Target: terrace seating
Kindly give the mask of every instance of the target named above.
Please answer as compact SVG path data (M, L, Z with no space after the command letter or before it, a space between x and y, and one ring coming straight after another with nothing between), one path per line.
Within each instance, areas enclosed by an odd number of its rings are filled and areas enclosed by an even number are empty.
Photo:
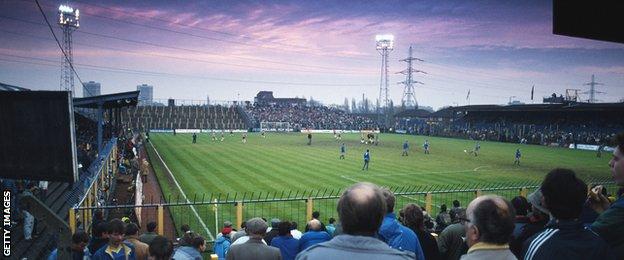
M234 107L212 106L177 106L173 107L167 106L137 106L139 107L126 108L122 113L122 121L132 128L145 129L243 129L247 128L246 121L240 110Z

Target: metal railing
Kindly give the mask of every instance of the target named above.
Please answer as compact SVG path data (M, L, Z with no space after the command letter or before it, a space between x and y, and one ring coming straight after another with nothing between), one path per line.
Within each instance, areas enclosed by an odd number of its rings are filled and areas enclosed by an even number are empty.
M100 204L106 204L111 199L110 195L114 192L116 183L114 177L117 173L117 139L113 137L100 152L100 154L92 164L87 172L86 181L78 183L74 187L72 191L67 198L69 203L74 206L69 209L69 225L73 234L78 226L82 226L82 230L89 231L93 216L93 211L83 211L77 212L74 208L96 207ZM103 201L106 203L100 203Z
M270 192L240 192L228 194L207 194L187 196L188 202L181 196L170 196L154 201L149 198L145 198L143 205L120 205L99 207L95 206L80 206L71 210L78 212L89 211L96 209L116 210L140 207L143 211L147 213L148 219L143 219L144 223L155 220L159 226L158 233L173 239L182 235L175 231L164 232L164 211L168 210L176 230L183 224L187 224L194 230L204 234L197 216L201 217L201 222L206 223L211 234L219 233L223 221L232 221L238 229L244 220L254 217L264 217L269 221L273 218L297 222L302 229L315 211L319 211L321 215L320 219L326 223L332 217L338 220L336 209L337 201L343 191L342 189L317 190ZM396 196L396 211L409 203L415 203L425 207L426 211L433 215L442 204L452 205L453 200L459 201L461 205L465 206L477 196L488 194L496 194L510 200L517 196L526 196L539 187L539 182L533 181L512 183L484 184L442 185L394 187L388 187ZM587 185L603 185L610 194L615 194L618 187L608 178L586 179ZM198 214L192 214L191 206ZM213 235L208 235L209 240Z

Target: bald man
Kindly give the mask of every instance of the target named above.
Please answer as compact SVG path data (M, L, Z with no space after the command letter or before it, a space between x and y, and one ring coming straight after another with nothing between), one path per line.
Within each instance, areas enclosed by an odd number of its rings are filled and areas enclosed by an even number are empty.
M487 259L494 259L513 260L517 259L514 254L510 251L508 243L514 228L514 222L515 214L514 209L511 204L500 196L487 195L478 197L469 204L466 213L466 218L462 220L465 222L466 242L469 248L468 253L462 256L460 260Z
M392 248L375 237L386 212L386 202L380 188L373 184L369 183L357 183L347 189L342 195L338 202L337 209L343 230L343 234L336 236L330 241L314 245L298 254L296 259L303 260L352 259L363 260L372 259L370 260L385 259L391 260L398 259L415 259L414 253L406 251L400 251Z
M322 231L322 226L320 221L316 219L313 219L307 223L309 229L310 230L303 234L299 241L299 247L300 251L304 250L313 245L331 240L331 236L326 231Z

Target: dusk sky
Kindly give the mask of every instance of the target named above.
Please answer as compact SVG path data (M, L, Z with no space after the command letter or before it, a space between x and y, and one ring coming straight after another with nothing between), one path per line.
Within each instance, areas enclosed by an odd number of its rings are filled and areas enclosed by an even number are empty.
M406 69L406 64L398 61L407 57L409 45L413 47L415 57L423 59L414 68L428 72L414 77L426 85L416 85L416 97L419 105L437 108L448 105L467 105L466 94L470 90L470 104L505 104L513 95L519 101L530 103L531 86L535 85L535 103L554 92L562 95L568 89L589 90L583 84L589 82L593 73L597 81L606 84L597 89L608 93L596 96L603 102L617 102L624 98L624 44L561 36L552 34L552 1L388 1L81 1L69 1L70 6L80 9L80 28L73 34L75 66L81 80L101 82L103 94L136 90L136 86L143 83L154 85L154 99L168 98L202 100L209 96L211 100L252 100L259 90L272 90L276 97L311 97L326 104L343 104L345 97L360 100L363 93L372 100L379 96L381 56L375 49L375 34L395 34L395 47L390 56L390 95L395 104L400 104L404 87L396 83L406 78L397 72ZM0 8L0 82L38 90L59 90L61 52L34 1L1 0ZM58 5L67 1L39 0L59 39L63 36L58 25ZM82 89L76 79L77 96L82 96Z

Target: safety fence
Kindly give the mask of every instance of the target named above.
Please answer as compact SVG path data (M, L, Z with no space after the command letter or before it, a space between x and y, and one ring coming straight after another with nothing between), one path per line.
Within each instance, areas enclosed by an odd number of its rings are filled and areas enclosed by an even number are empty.
M89 216L93 210L99 209L111 211L129 211L139 208L143 211L143 224L152 221L157 222L157 232L169 238L174 239L181 236L180 227L185 224L195 231L206 237L208 241L213 241L220 230L224 221L231 221L238 230L244 220L254 217L263 217L269 221L274 218L297 222L300 230L304 229L306 222L311 219L312 213L317 210L320 214L320 220L327 224L329 218L334 218L338 221L336 210L337 201L343 191L339 189L326 189L320 190L269 192L242 192L227 194L212 194L192 195L185 197L177 196L169 196L155 201L148 197L144 199L142 205L115 205L100 207L88 204L83 204L70 210L70 214L85 216ZM396 203L395 210L397 211L409 203L415 203L423 207L433 216L438 213L440 205L445 204L451 207L453 201L457 200L464 207L477 196L488 194L496 194L510 200L517 196L527 196L539 187L539 182L527 181L528 182L488 184L440 185L400 187L386 187L396 195ZM596 185L603 185L607 190L608 194L616 194L617 186L608 178L585 179L589 187ZM172 221L175 228L166 232L164 228L166 221ZM88 218L82 223L89 223ZM72 231L76 229L75 222Z
M84 230L88 231L93 217L92 211L77 211L73 208L81 208L96 207L100 205L104 205L111 200L114 193L116 183L114 179L118 169L117 164L118 151L117 146L117 139L113 138L107 142L97 158L92 164L88 171L87 180L76 186L67 198L69 204L76 205L69 209L68 221L73 234L80 225Z

